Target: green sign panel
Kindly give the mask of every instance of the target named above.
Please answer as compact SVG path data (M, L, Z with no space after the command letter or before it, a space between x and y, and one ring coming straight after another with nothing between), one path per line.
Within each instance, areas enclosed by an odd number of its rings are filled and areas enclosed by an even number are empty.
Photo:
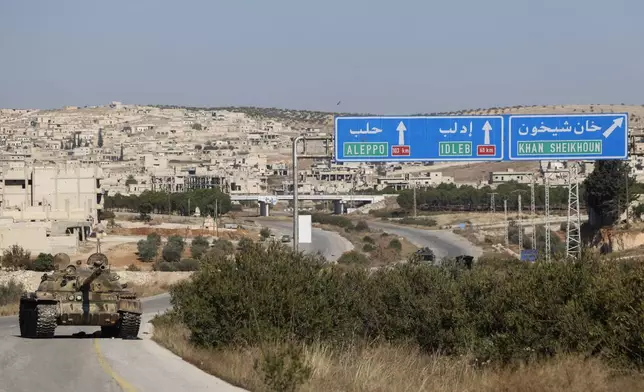
M344 142L343 145L343 152L345 157L384 157L388 156L388 142Z
M517 155L520 156L543 155L562 155L560 154L579 155L602 155L602 140L588 140L586 141L519 141Z
M472 142L439 142L439 156L444 157L442 156L449 157L460 156L467 157L472 156Z

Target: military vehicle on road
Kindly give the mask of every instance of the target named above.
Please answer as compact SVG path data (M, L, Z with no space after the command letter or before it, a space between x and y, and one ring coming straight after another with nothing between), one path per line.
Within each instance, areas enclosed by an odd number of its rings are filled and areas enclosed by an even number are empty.
M139 331L142 310L141 301L134 292L126 289L126 285L118 283L119 275L110 272L107 258L103 253L98 252L91 255L87 261L87 265L84 269L79 260L76 265L70 264L65 268L42 276L40 285L36 291L23 294L20 300L19 317L20 336L31 338L53 338L56 326L101 326L102 337L118 337L126 339L136 338ZM60 259L69 261L69 256L61 255Z

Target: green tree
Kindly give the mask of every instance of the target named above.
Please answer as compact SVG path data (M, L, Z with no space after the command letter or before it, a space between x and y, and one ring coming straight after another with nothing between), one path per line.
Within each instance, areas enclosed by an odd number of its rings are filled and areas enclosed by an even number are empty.
M99 148L102 148L103 146L103 141L102 128L100 128L98 132L98 137L97 144Z
M11 246L10 248L4 250L2 257L2 265L6 268L15 270L28 268L31 263L31 253L20 246L16 244Z
M594 225L599 227L612 225L618 221L621 214L626 210L627 206L626 199L627 199L626 190L627 186L634 188L635 180L631 175L631 169L627 162L616 160L600 161L595 162L595 167L592 173L584 180L586 204L590 215L594 217L592 221ZM632 193L628 199L632 201Z
M128 185L134 185L138 184L138 182L131 173L126 180L125 183L126 187Z
M39 272L51 271L55 269L54 262L54 258L52 254L46 253L40 253L34 261L29 268L34 271L41 271Z
M210 245L207 239L202 236L198 236L193 239L191 245L190 251L192 259L199 259L202 255L206 253Z
M137 244L138 254L139 258L143 261L148 262L155 260L157 256L158 252L158 245L154 241L148 240L140 240Z

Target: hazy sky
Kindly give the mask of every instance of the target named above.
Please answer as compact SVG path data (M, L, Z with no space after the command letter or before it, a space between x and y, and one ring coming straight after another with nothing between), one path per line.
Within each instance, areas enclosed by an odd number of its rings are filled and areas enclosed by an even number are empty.
M390 114L401 114L524 104L609 103L644 103L644 1L640 0L301 0L173 0L66 1L0 0L0 107L48 108L102 104L115 100L127 103L209 106L245 105Z

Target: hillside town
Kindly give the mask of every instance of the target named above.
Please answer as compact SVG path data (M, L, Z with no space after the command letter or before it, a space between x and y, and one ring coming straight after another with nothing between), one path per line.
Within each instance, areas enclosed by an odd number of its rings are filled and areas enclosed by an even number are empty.
M112 102L103 106L75 107L47 110L0 109L0 151L1 178L0 221L4 229L0 248L30 238L31 251L63 252L76 241L68 235L75 232L81 240L92 232L99 219L98 211L104 208L104 195L139 195L145 191L184 192L200 189L219 189L228 195L287 195L293 192L291 149L293 137L302 136L332 139L332 114L316 121L293 121L286 116L262 116L261 110L254 113L237 109L206 109L142 106ZM418 163L336 163L326 157L304 161L299 172L298 190L300 195L341 195L405 190L412 187L433 187L442 184L494 187L510 182L543 184L547 180L551 186L567 185L568 171L566 162L548 161L521 163L424 162ZM644 165L640 156L633 153L630 163L637 177L644 178ZM631 114L632 135L641 130L641 117ZM509 109L488 109L457 114L504 113ZM593 170L593 162L582 163L581 178ZM634 139L633 152L642 151L643 144ZM311 142L310 149L325 150L322 145ZM522 107L511 109L516 112L538 110Z

